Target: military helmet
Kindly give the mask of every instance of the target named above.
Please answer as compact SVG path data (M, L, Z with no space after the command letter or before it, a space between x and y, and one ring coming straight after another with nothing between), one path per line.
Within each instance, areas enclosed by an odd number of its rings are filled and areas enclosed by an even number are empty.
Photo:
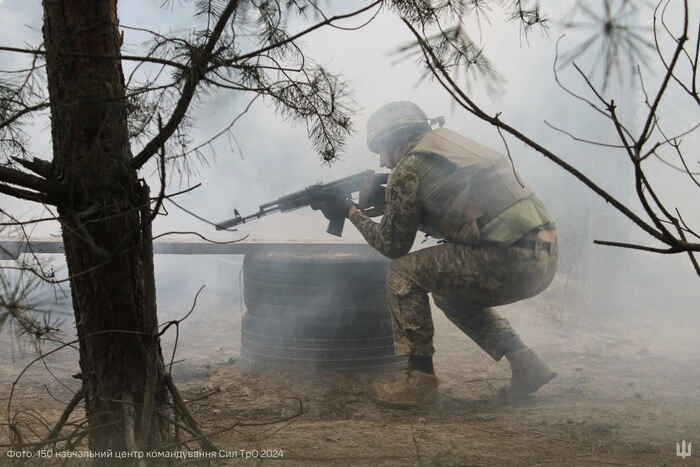
M418 106L412 102L406 101L397 101L386 104L373 113L370 117L367 123L367 146L373 153L378 153L381 146L385 144L406 130L427 131L431 129L428 118L424 112Z

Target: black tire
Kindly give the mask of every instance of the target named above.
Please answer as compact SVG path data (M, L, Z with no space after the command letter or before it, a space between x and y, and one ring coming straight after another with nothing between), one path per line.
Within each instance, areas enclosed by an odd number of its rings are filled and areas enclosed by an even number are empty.
M322 369L347 370L362 370L392 367L404 364L407 358L394 356L393 342L390 319L386 318L371 320L338 321L328 320L296 320L278 319L259 316L248 311L243 315L241 333L241 360L248 366L290 363L307 365Z
M298 252L288 251L264 251L246 255L243 264L243 294L246 308L255 315L274 318L289 317L317 320L375 320L389 317L386 301L385 280L390 261L368 246L365 250L338 253L331 250Z

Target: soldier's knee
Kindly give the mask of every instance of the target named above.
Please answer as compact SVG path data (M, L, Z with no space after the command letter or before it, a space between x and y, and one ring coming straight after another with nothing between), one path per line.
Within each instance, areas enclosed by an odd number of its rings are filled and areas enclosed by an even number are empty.
M386 282L387 292L389 293L401 295L406 295L409 291L413 282L410 271L405 266L404 262L399 260L394 260L389 266L386 277Z
M403 296L407 295L410 291L411 283L399 275L388 272L386 279L386 287L387 295L392 296Z

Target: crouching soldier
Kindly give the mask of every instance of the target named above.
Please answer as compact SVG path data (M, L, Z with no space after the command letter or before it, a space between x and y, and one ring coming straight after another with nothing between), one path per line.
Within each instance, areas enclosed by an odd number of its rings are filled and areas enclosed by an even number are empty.
M508 322L492 308L535 296L547 288L555 275L558 258L555 223L547 208L516 174L507 157L445 128L432 129L432 122L416 104L402 101L385 104L371 116L367 124L367 143L370 150L379 154L380 166L392 169L386 188L386 209L380 223L376 223L348 202L338 201L337 209L343 211L371 246L392 260L386 281L388 303L392 318L396 354L408 356L407 378L391 383L376 383L369 391L370 397L379 404L397 408L432 407L439 403L438 379L433 368L433 326L428 294L451 321L496 361L505 356L512 368L512 379L502 394L509 398L519 398L533 393L557 375L523 342ZM419 229L444 240L440 244L410 252Z

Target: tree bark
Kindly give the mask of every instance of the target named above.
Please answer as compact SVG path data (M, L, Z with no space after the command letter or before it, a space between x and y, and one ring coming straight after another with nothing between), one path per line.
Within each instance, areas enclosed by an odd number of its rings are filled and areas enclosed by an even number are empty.
M131 165L124 78L120 61L116 58L121 47L116 0L44 0L44 34L54 156L52 178L68 187L69 196L58 206L80 345L80 364L89 428L89 443L91 450L119 452L156 446L168 441L168 430L160 411L168 404L167 390L160 371L163 361L158 337L151 233L148 224L148 189L141 185ZM97 465L112 465L115 458L96 460Z

